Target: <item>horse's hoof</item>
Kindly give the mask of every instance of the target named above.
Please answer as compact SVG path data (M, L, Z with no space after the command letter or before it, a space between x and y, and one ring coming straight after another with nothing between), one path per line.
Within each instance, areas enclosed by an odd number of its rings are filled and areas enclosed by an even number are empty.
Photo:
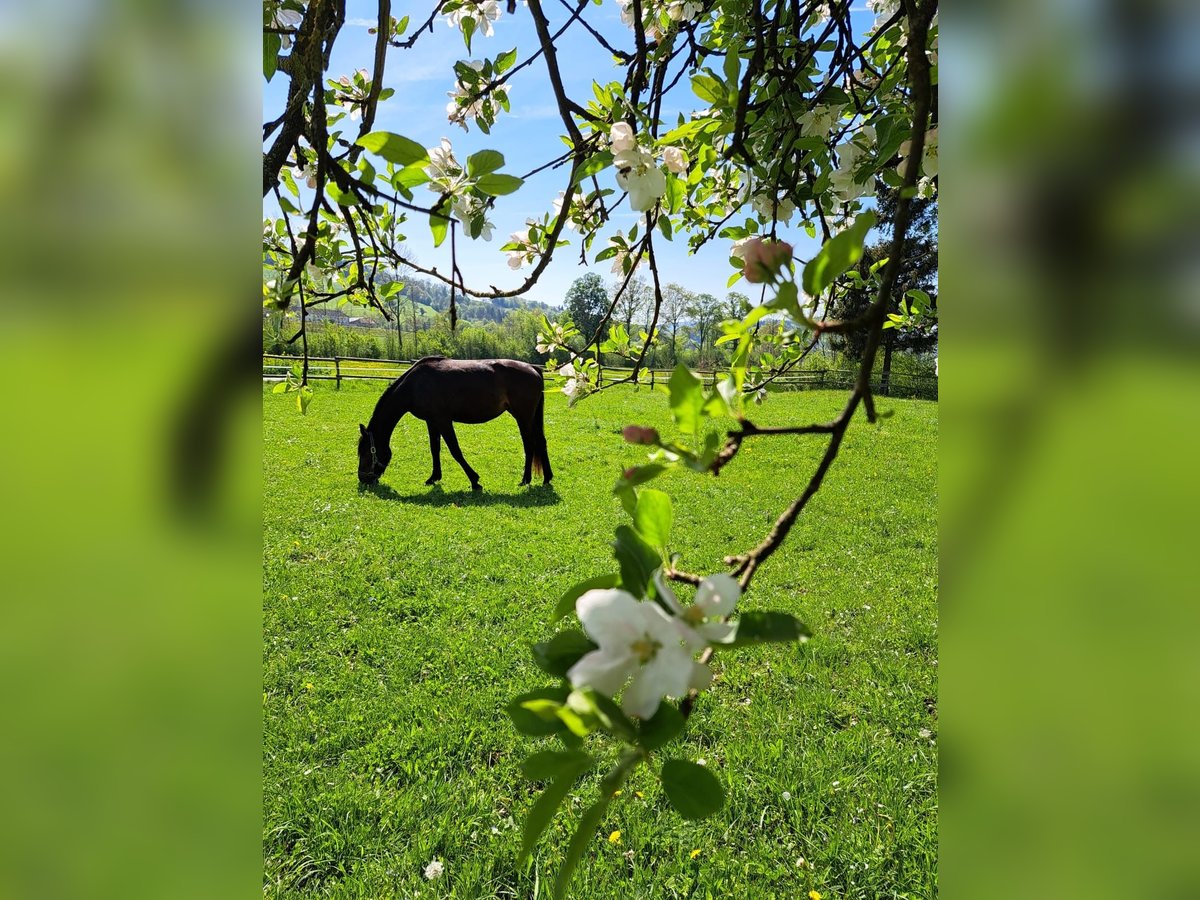
M531 481L528 479L521 481L518 486L520 487L524 487L530 485Z
M474 492L478 492L482 491L482 486L478 483L473 483L470 489Z
M432 476L423 483L428 486L432 486L436 484L441 479Z

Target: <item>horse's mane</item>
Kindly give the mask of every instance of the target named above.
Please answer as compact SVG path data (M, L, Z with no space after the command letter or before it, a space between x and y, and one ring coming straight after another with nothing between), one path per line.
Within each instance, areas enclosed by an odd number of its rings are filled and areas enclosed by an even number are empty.
M377 403L376 410L387 399L400 389L411 374L420 366L424 363L443 360L445 356L435 355L421 358L413 363L412 366L388 386L383 393Z

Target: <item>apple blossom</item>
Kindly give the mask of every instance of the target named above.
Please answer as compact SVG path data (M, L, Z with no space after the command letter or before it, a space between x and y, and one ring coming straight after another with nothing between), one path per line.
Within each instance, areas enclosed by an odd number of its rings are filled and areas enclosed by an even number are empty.
M750 283L760 283L773 281L775 276L787 262L791 260L794 248L789 243L781 241L765 241L754 237L743 246L744 276Z
M613 153L617 154L636 149L636 139L630 125L625 122L618 122L610 129L610 146Z
M702 579L692 604L684 607L659 572L655 576L655 583L658 594L674 612L685 639L689 644L699 646L710 643L727 643L735 631L734 626L722 620L731 614L741 594L741 587L733 577L726 573L718 573Z
M462 6L447 15L447 21L450 26L461 30L463 21L469 19L474 21L476 30L490 38L494 33L492 23L500 17L501 11L497 0L464 0Z
M274 14L273 21L274 27L281 29L297 29L303 20L303 15L298 11L280 8ZM288 49L292 44L292 39L290 34L285 33L280 34L281 48Z
M652 208L666 190L666 178L662 171L656 166L654 157L644 149L636 147L630 150L619 153L614 157L614 163L617 169L616 179L619 185L629 193L631 206L635 211L644 212Z
M576 610L585 632L599 648L584 655L566 673L574 688L589 687L610 697L625 688L620 707L628 715L647 720L655 714L663 697L683 697L692 684L694 675L693 650L671 616L655 603L643 602L620 588L586 591L576 602Z
M686 153L678 147L671 146L664 149L663 154L663 160L666 167L670 172L677 174L682 174L686 173L688 166L688 158Z
M622 435L627 442L634 444L657 444L661 441L659 434L655 428L632 425L628 425L622 431Z

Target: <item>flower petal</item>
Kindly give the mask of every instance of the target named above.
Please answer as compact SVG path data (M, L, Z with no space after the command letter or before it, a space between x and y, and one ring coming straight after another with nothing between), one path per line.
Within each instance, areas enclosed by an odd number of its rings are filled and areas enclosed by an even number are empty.
M741 594L741 589L737 581L727 573L717 573L704 579L697 591L695 603L703 609L708 617L719 617L729 615L732 611Z
M694 662L691 677L689 683L689 688L697 690L703 690L709 687L713 679L713 673L709 666L698 662Z
M627 592L619 589L594 589L584 593L576 602L576 611L587 635L601 647L624 647L626 651L639 635L642 612L639 607L646 606Z
M674 613L676 615L681 615L684 611L675 594L669 586L662 574L662 569L658 568L655 572L653 577L658 596L664 600Z
M648 666L640 669L634 676L633 680L627 688L622 698L621 708L626 715L646 719L651 718L657 710L663 695L657 683L655 672Z
M611 696L617 693L625 683L631 673L637 666L637 659L630 654L625 655L609 653L597 649L586 654L569 669L567 675L574 688L591 687L599 693Z

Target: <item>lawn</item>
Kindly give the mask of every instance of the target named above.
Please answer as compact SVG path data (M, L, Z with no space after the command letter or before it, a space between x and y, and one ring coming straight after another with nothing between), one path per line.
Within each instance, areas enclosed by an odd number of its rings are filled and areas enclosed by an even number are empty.
M555 477L551 488L518 488L522 448L512 418L457 429L463 452L485 486L478 495L444 448L442 486L425 487L430 461L424 424L407 416L392 439L396 455L379 489L360 492L355 476L357 423L367 421L384 382L319 385L307 416L298 415L293 396L264 394L264 892L267 896L546 898L580 806L561 812L529 863L517 867L521 822L537 793L517 768L534 744L514 731L503 707L516 694L548 683L526 648L554 632L548 623L556 598L576 581L615 570L609 545L614 527L628 519L608 490L621 468L644 461L646 448L623 444L620 427L634 422L672 433L665 394L617 387L568 410L561 393L547 396L546 428ZM711 819L688 823L671 811L651 773L640 769L611 808L574 878L576 898L802 898L815 889L824 898L928 898L937 894L937 404L882 399L895 414L872 427L858 416L823 487L779 551L758 572L742 608L788 610L808 624L815 636L805 645L771 645L715 657L716 678L671 754L704 762L727 787L727 805ZM674 499L673 547L686 570L719 572L723 555L752 547L807 480L825 444L819 436L756 438L718 478L673 472L655 483ZM776 394L751 414L760 425L828 420L845 401L838 391ZM422 869L435 858L445 865L443 877L427 882Z

